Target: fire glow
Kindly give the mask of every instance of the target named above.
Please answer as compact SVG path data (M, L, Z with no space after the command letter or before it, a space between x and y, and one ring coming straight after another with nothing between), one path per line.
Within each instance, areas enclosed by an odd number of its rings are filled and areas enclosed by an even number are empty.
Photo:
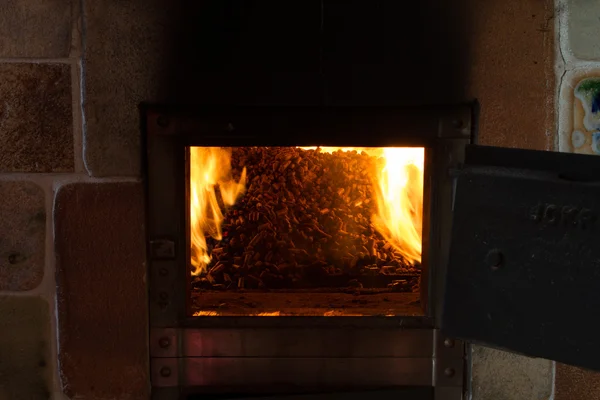
M243 170L240 180L236 183L231 174L231 150L215 147L190 147L190 211L191 233L191 263L193 268L192 275L198 275L206 271L206 267L211 261L205 236L210 236L217 240L222 240L221 226L223 218L223 214L218 202L215 189L218 185L224 206L232 206L244 191L246 182L246 169Z
M372 156L382 159L375 171L370 171L377 210L371 218L374 227L407 261L414 263L421 262L422 242L424 155L424 148L403 148L397 147L375 148L349 148L319 147L320 151L330 153L337 151L363 151ZM205 273L211 258L205 237L210 236L217 240L222 240L221 226L224 216L216 195L217 187L224 206L232 206L244 193L246 182L246 166L238 182L233 179L231 171L231 150L225 148L209 147L190 147L190 197L191 253L192 275L200 275ZM304 150L318 149L316 147L303 147Z

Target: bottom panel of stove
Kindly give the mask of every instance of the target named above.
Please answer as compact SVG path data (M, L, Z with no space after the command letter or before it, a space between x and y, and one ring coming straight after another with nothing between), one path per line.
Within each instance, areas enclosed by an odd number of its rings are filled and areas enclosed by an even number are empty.
M192 294L191 315L197 317L226 316L421 316L423 312L418 293L395 293L388 290L362 289L360 290L341 290L336 292L326 291L298 291L240 292L208 291L196 292Z
M178 381L186 386L219 387L237 387L241 386L258 387L278 386L285 387L323 386L350 387L359 382L361 386L396 386L407 385L432 386L432 358L279 358L209 357L189 357L180 359L162 359L153 361L152 377L157 386L174 386Z
M211 394L253 393L259 395L277 393L293 394L304 393L311 390L315 393L355 390L379 390L403 387L435 387L436 399L460 400L460 397L438 397L437 393L459 393L463 389L465 354L464 344L446 337L433 329L371 328L338 327L334 328L298 328L273 327L253 328L241 327L235 328L154 328L150 333L151 375L153 390L178 389L180 393L204 393ZM179 399L183 397L163 397L167 399Z

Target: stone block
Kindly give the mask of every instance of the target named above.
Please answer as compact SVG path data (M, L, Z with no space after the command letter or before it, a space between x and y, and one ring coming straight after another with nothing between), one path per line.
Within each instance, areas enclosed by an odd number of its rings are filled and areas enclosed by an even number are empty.
M72 21L72 0L3 0L0 4L0 58L65 58L69 56L71 45Z
M106 183L100 184L76 183L63 186L57 192L54 211L56 250L57 307L59 322L59 357L61 378L64 392L71 398L100 399L147 399L149 390L148 365L148 333L143 190L141 183Z
M26 181L0 181L0 252L0 290L29 290L35 288L41 281L44 274L45 256L45 232L46 222L45 199L43 190L34 183Z
M51 346L49 310L48 304L42 299L36 297L14 296L0 296L0 400L49 400L50 394L48 383L52 375L51 367L52 363L49 357Z
M469 25L469 73L467 85L469 97L477 98L481 105L479 128L479 142L484 145L543 150L553 149L555 132L554 107L555 88L554 81L554 4L553 0L533 1L512 0L496 1L467 0L473 18Z
M85 74L85 109L86 127L84 149L84 159L88 172L94 176L138 176L141 170L140 127L138 105L144 101L156 101L160 84L160 70L168 60L164 54L168 35L165 29L165 20L168 16L168 0L136 0L132 1L87 2L84 11L86 30L86 45L84 58Z
M69 64L4 63L0 65L0 149L0 172L71 172L74 167L74 154L71 93L71 73Z
M563 364L557 364L556 368L555 396L554 400L583 400L600 399L600 372L591 371Z
M553 392L553 362L548 360L531 358L481 346L473 345L472 350L472 400L550 400Z
M573 58L581 60L585 60L596 61L600 60L600 3L596 0L568 0L565 2L567 9L567 23L568 51Z

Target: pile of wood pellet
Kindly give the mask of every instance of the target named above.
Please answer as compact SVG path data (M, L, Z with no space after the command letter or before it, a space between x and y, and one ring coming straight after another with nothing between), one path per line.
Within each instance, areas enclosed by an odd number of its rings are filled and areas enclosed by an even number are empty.
M207 238L212 258L206 274L194 278L193 287L204 289L247 289L366 288L383 288L394 291L417 291L420 265L411 265L372 227L371 216L376 210L371 178L381 160L363 153L338 151L330 154L315 150L304 150L297 148L254 148L234 148L232 154L232 166L234 177L238 179L244 167L248 170L246 191L236 204L226 210L223 226L223 241Z

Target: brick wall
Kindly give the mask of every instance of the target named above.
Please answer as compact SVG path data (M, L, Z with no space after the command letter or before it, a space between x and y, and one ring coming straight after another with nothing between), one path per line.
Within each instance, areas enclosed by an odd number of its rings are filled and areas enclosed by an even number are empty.
M85 21L79 1L57 0L7 0L0 4L0 375L0 400L83 399L147 399L149 391L148 372L143 189L139 179L139 138L135 108L138 102L150 96L135 89L135 85L109 81L117 69L145 84L151 74L133 75L122 52L116 55L127 65L107 64L106 56L93 60L94 56L110 37L98 38L101 31L105 36L111 23L107 9L93 13L96 19ZM107 104L123 97L125 91L129 97L118 104L127 110L128 126L116 127L113 122L125 120L107 109ZM87 103L83 106L82 90L86 91ZM128 139L118 136L128 129ZM95 25L97 18L107 26ZM107 129L113 129L113 133L102 136Z
M181 74L187 52L172 47L174 32L190 34L179 21L185 13L168 0L90 1L86 0L7 0L0 2L0 228L0 400L36 399L148 399L147 310L143 188L140 179L140 138L137 106L140 101L165 101L191 98L202 93L232 99L264 98L253 90L260 90L273 76L247 78L237 74L228 92L222 88L218 70ZM355 102L400 98L405 103L430 99L434 103L481 99L481 143L515 147L547 149L554 147L553 0L466 0L450 4L443 1L423 14L419 33L434 32L417 50L417 64L410 55L390 50L397 57L385 65L371 66L368 45L360 72L337 60L330 62L331 80L328 90L331 101L344 102L350 94ZM551 388L552 363L479 348L473 353L475 398L516 399L548 398ZM310 100L318 97L312 79L317 73L300 46L287 50L284 56L308 69L292 68L280 73L269 94L283 100L283 87ZM391 25L402 28L410 19L402 8L387 14ZM391 36L382 32L389 43L412 43L413 38ZM458 22L446 11L465 13L465 21ZM341 60L351 59L357 50L351 45ZM205 81L190 84L189 77L205 74ZM259 83L242 96L240 87ZM364 11L357 2L352 2L357 16ZM186 14L193 27L201 26ZM330 10L336 16L339 5ZM313 47L305 50L314 57ZM196 47L193 39L187 49Z

